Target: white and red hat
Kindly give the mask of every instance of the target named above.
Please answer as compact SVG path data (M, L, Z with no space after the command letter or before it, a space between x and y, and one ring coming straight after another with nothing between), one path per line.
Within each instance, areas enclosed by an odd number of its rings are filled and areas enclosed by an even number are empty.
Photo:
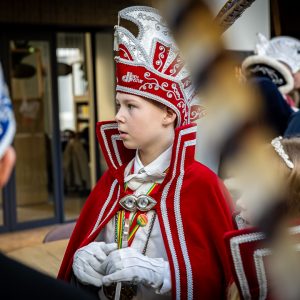
M200 114L200 107L191 80L190 74L185 65L179 53L179 50L170 34L169 30L162 17L156 9L150 7L138 6L134 6L121 10L118 17L124 19L134 22L138 27L138 36L136 37L127 29L119 25L115 26L115 50L118 50L119 55L115 57L117 82L116 91L137 95L146 98L157 101L173 109L177 116L177 127L188 124L198 118Z

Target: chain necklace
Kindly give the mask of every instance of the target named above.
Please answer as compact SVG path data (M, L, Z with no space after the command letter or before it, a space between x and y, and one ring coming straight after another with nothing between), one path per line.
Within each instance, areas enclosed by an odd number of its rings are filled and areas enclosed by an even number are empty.
M156 218L156 213L154 210L153 215L150 221L149 229L147 235L146 241L143 249L142 254L145 255L149 242L154 225ZM115 217L115 242L118 243L118 236L117 232L118 232L117 226L118 220L118 214L116 214ZM123 224L125 221L125 219L123 219Z

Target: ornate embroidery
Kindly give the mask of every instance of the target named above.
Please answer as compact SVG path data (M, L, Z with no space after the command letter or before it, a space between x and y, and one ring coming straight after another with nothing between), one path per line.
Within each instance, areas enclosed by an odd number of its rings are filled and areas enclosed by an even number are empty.
M180 275L180 271L177 257L174 245L172 238L170 226L168 217L168 213L166 205L166 200L171 186L176 176L176 171L178 163L179 154L179 150L182 136L188 134L196 132L196 127L191 127L180 132L178 138L178 143L176 149L176 159L173 170L172 177L165 187L162 194L161 203L161 209L163 217L164 226L165 228L169 246L172 255L175 272L176 290L176 299L181 300ZM186 252L184 248L186 247L185 243L185 239L181 242L181 247L184 254L184 258L186 265L186 270L188 277L190 281L188 284L189 289L188 294L188 299L193 299L189 297L193 296L193 283L191 271L189 267L189 260L187 250ZM175 202L180 204L180 191L178 187L178 191L175 197ZM179 234L185 236L183 231ZM182 156L181 159L185 159ZM180 208L179 213L180 215Z
M248 283L242 259L241 248L240 246L243 244L250 243L257 241L262 241L266 238L264 234L260 232L253 232L255 233L243 234L230 238L230 245L232 258L234 263L235 270L242 293L244 299L251 299L251 296L249 284L251 285L251 282ZM268 284L264 262L264 257L268 256L272 254L272 250L267 248L258 249L254 250L253 257L253 261L259 287L259 299L266 299L268 295ZM300 234L300 226L290 227L288 232L292 235L296 235ZM296 247L296 251L300 251L300 248Z
M235 217L235 221L236 225L239 230L244 229L247 227L246 221L242 218L240 214L237 214Z
M162 44L158 41L154 41L154 42L156 45L154 53L152 54L153 56L153 65L156 70L160 72L164 66L168 56L169 55L170 47L168 47Z
M257 249L254 253L254 259L256 271L257 276L259 285L259 299L262 300L266 299L267 297L267 282L265 269L263 259L263 257L271 254L271 250L269 249Z
M182 59L178 53L176 57L174 60L166 71L165 73L168 75L176 76L184 65L184 63Z
M147 21L153 21L155 24L155 28L157 31L161 31L165 36L168 36L168 29L166 23L161 20L163 19L158 20L157 18L149 16L149 15L141 13L139 13L137 17ZM162 28L165 28L163 31Z
M191 78L192 77L188 76L187 77L181 80L185 89L191 86L192 82Z
M111 200L118 182L117 180L114 180L110 189L109 195L108 196L100 212L96 222L92 231L89 236L90 236L95 232L98 227L101 220L106 209L108 205Z
M119 53L120 57L124 59L131 60L131 61L133 60L131 55L129 51L127 49L123 44L120 44L119 47Z
M163 65L163 61L161 60L165 58L165 56L166 48L162 45L161 45L157 48L159 48L159 51L161 51L158 55L158 59L155 63L156 67L157 65L158 67L157 69L159 70Z
M170 98L174 98L177 101L184 101L181 97L181 96L175 83L172 83L171 85L171 89L169 89L169 83L167 82L163 82L160 84L157 79L156 79L152 77L151 76L150 72L146 72L144 75L144 77L147 81L138 89L143 90L152 90L152 89L156 90L156 91L160 89L166 93L167 98L172 99Z
M148 56L143 47L139 46L138 48L137 43L139 44L140 43L136 41L136 39L129 31L122 27L118 26L116 26L116 30L115 34L118 36L119 42L120 40L119 45L123 45L123 48L125 48L132 58L131 61L136 60L134 61L144 62L150 65L150 61L148 60Z
M113 129L117 129L117 123L112 123L114 124L110 124L102 125L100 131L101 131L101 135L105 145L106 150L108 154L110 160L114 168L116 169L117 167L113 159L113 157L109 147L107 137L105 131L108 130ZM120 167L121 163L122 164L120 157L119 151L116 143L117 142L115 141L120 139L117 134L115 137L114 135L113 145L115 154Z
M164 66L162 70L162 73L165 74L166 74L166 70L170 67L170 65L174 60L176 57L178 53L173 50L174 51L169 51L169 54L167 58Z
M116 30L120 47L120 56L116 57L117 69L117 91L122 91L121 87L142 91L148 93L147 97L154 100L158 97L166 99L164 104L172 108L177 107L176 113L178 118L178 126L184 125L190 123L190 104L196 97L191 82L187 80L188 72L184 67L184 63L178 52L178 49L169 33L167 28L157 10L149 8L139 7L130 7L119 12L120 17L131 21L138 25L139 31L137 39L128 30L117 25ZM183 78L186 81L182 82Z
M102 226L103 223L106 222L106 221L108 217L109 216L110 216L112 212L115 208L118 202L116 200L110 210L106 216L100 224L99 226ZM118 186L118 191L117 196L116 198L118 199L120 195L120 186Z
M122 162L119 151L118 152L117 141L122 141L122 140L119 134L115 134L117 135L112 135L112 142L114 151L119 165L120 167L122 164Z
M193 299L193 281L192 270L187 249L183 227L183 224L181 216L180 201L180 194L182 186L184 174L184 169L185 155L187 147L196 145L196 140L194 139L195 140L188 141L184 143L184 147L182 151L180 169L180 174L178 177L175 192L175 198L174 196L175 204L175 215L176 219L177 229L180 239L180 243L187 271L187 286L188 294L187 299Z
M148 98L150 97L163 104L172 108L177 114L177 116L180 116L180 114L177 107L174 106L170 104L167 104L167 102L165 99L155 95L149 93L145 91L135 90L137 89L133 89L126 87L117 85L117 89L120 91L126 92L132 94ZM178 117L178 123L181 124L185 122L182 122L181 117Z
M262 73L262 74L267 75L271 79L273 83L279 86L285 84L283 77L279 77L282 75L280 73L269 67L260 65L256 65L256 66L248 70L253 74Z
M265 235L261 233L249 233L251 234L246 234L239 236L233 237L230 241L231 254L233 259L235 269L239 282L244 299L251 299L251 296L248 282L245 273L240 251L240 244L245 243L261 240L265 239Z
M134 82L141 83L144 81L139 78L139 75L136 75L131 72L127 72L127 74L122 76L122 81L125 82Z

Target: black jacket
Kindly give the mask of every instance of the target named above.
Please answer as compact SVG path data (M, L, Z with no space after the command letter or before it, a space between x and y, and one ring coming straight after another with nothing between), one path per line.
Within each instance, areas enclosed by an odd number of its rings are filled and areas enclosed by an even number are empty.
M95 300L96 298L62 281L50 277L36 271L20 263L8 258L0 253L0 299L7 300L5 299L14 300L27 299L36 300L46 300L50 299L61 300L59 299L66 300L68 299L73 300Z

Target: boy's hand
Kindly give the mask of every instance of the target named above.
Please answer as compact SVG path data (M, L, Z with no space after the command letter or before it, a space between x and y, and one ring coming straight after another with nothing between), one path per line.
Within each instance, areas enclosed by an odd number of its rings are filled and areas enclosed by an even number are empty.
M115 282L126 282L142 283L152 287L157 290L158 293L167 293L171 288L171 284L169 263L160 258L150 258L140 253L136 250L134 248L128 247L111 252L101 266L101 273L106 274L102 279L104 285L110 285Z
M73 267L73 271L75 275L81 283L86 284L90 284L98 287L102 286L102 279L103 275L100 270L101 265L105 260L109 254L111 252L117 249L117 244L115 243L107 244L103 242L92 242L86 246L79 249L75 252L74 256Z

